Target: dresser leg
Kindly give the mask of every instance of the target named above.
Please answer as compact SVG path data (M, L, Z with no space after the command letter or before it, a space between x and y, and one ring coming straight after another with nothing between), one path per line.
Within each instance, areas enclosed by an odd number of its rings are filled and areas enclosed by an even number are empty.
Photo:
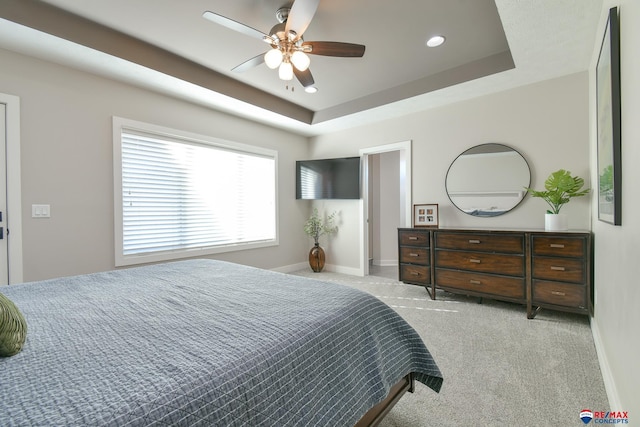
M528 308L527 317L529 319L534 319L535 317L541 309L541 307L535 307L535 309L532 308Z
M432 293L428 286L425 285L424 287L431 299L433 300L435 299L435 295L433 294Z

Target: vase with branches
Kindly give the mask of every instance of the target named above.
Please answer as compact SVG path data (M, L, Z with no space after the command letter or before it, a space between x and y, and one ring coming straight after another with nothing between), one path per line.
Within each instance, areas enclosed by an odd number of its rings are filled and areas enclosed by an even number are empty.
M319 244L320 236L333 234L337 232L338 228L335 224L335 220L336 212L333 212L324 219L320 217L319 213L317 208L314 208L311 217L305 222L304 229L305 233L314 239L314 245L309 254L309 262L311 267L314 272L320 272L324 268L325 260L325 252Z

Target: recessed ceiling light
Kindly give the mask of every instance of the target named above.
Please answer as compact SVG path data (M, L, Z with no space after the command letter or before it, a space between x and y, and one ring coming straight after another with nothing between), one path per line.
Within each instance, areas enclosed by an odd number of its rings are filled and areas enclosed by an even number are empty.
M317 87L313 86L310 86L305 88L305 92L310 93L316 93L318 91Z
M445 37L440 35L436 35L438 36L434 36L427 40L426 45L430 47L435 47L439 46L443 44L445 40Z

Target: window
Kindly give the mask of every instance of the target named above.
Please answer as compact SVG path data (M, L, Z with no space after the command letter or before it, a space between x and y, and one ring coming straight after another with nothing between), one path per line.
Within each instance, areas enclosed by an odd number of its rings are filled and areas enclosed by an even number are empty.
M118 118L114 118L114 143L116 246L116 265L126 265L268 246L277 245L276 181L277 157L274 151L218 140Z

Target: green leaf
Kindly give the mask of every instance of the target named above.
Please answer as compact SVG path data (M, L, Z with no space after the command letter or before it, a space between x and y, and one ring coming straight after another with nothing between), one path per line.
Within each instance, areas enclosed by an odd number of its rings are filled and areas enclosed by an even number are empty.
M561 169L550 174L545 183L545 187L546 191L540 191L525 187L526 190L534 197L543 198L552 209L547 213L553 213L558 214L563 205L567 204L573 197L583 196L589 193L591 189L580 190L584 185L584 179L577 176L571 176L571 172L563 169Z
M324 221L320 218L317 208L314 208L311 217L305 222L304 229L305 233L309 236L313 238L317 244L319 237L325 234L332 234L337 232L338 228L334 223L336 212L334 212L326 217Z

